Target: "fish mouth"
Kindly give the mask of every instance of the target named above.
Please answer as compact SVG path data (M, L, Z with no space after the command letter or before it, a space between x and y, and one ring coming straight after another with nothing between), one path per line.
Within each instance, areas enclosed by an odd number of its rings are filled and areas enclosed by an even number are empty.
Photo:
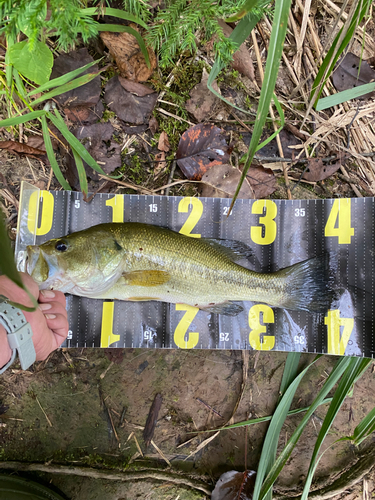
M28 245L25 266L26 272L35 280L39 287L39 289L59 289L61 285L61 280L63 271L59 270L57 262L55 258L46 254L39 247L29 246Z

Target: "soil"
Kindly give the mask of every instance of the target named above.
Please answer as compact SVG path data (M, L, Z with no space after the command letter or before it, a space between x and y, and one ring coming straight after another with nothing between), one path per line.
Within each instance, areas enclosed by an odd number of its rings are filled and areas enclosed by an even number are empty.
M29 371L23 372L15 365L0 378L0 472L12 470L56 487L70 500L124 499L196 500L210 497L197 487L203 483L210 492L221 473L231 470L256 470L268 424L264 423L212 433L208 429L217 429L233 417L231 423L272 415L278 400L280 383L287 354L279 352L199 351L136 349L59 349L42 362L35 363ZM167 71L154 72L150 82L156 92L166 92L153 115L158 123L159 131L122 127L115 113L106 109L104 120L109 120L116 130L116 141L122 144L121 164L115 172L123 174L124 186L114 181L92 179L89 183L90 192L141 193L145 190L162 189L159 194L194 196L198 194L199 184L176 184L171 189L163 187L172 181L185 180L179 168L173 171L175 154L181 136L195 118L187 114L184 104L190 97L189 93L201 80L203 69L210 61L210 54L202 50L195 56L183 58L172 79ZM336 442L340 437L351 435L359 422L375 405L373 363L345 401L326 439L312 489L318 499L322 488L332 489L331 498L344 500L367 499L375 494L375 475L370 464L356 480L349 482L349 470L372 457L375 436L371 435L358 449L348 441ZM0 208L5 214L11 239L15 238L20 181L25 180L42 189L61 189L46 160L13 155L0 149ZM375 194L370 159L350 159L341 170L323 181L310 183L289 180L293 198L350 197ZM275 497L292 498L301 492L316 438L328 407L323 404L314 414L275 485ZM207 120L223 128L235 146L230 162L238 167L238 160L248 148L251 130L243 121L250 117L221 104ZM308 407L327 377L337 358L324 355L310 368L297 391L292 408ZM250 80L229 69L218 83L222 94L237 105L253 110L259 96ZM293 85L284 64L275 90L285 106L287 121L299 125L304 115L298 106L290 106L289 96ZM146 450L143 438L143 430L156 393L163 398L152 442ZM319 146L321 155L329 155L340 142L346 144L347 126L338 127L334 130ZM158 152L158 140L162 131L167 134L171 149L166 155L165 168L155 176L153 158ZM301 413L287 418L282 430L279 445L280 451L302 418ZM278 187L271 197L287 199L288 195L282 167L274 170ZM15 131L1 129L1 140L22 139ZM58 465L80 468L74 476L56 469ZM356 127L370 137L371 115L368 124L365 120ZM123 481L101 477L102 472L124 474ZM300 364L301 370L314 359L312 355L302 354ZM373 40L375 22L369 18L366 35ZM285 54L293 54L293 38L290 34L285 47ZM315 112L317 132L331 117L322 119ZM133 472L145 475L142 479L131 480L125 475ZM345 486L335 490L331 485L340 476ZM352 144L354 149L366 143L353 135ZM25 126L23 138L39 132L35 127L27 131ZM295 180L301 176L302 168L293 168ZM57 155L64 173L67 161ZM160 471L171 475L162 479L155 477ZM107 80L116 73L111 67L105 76ZM351 50L359 52L362 45L355 42ZM324 43L325 32L323 23L319 28ZM34 470L24 470L26 464L34 464ZM84 475L95 472L99 476L95 479ZM112 60L106 53L103 66ZM279 154L276 145L269 156ZM177 472L185 484L176 482ZM175 120L160 109L179 117ZM5 108L2 102L1 114L5 116Z

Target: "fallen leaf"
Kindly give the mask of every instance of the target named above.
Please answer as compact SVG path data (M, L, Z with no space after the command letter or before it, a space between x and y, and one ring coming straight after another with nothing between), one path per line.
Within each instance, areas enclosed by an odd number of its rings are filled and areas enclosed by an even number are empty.
M200 180L206 171L215 165L219 165L227 163L229 159L228 147L223 130L211 124L198 124L185 131L180 140L176 156L178 165L186 177L191 180Z
M253 81L255 79L253 61L250 54L248 49L245 43L242 43L238 50L233 54L233 59L230 65L231 67L239 72ZM224 35L228 38L234 30L222 20L218 20L219 24L223 30Z
M329 177L339 170L341 163L339 162L332 164L328 165L323 163L322 159L318 158L308 158L308 168L304 173L302 178L306 180L311 182L315 182L323 180Z
M124 89L127 91L132 93L138 96L142 97L146 95L154 93L155 91L149 87L143 84L129 80L120 76L119 77L119 81Z
M152 116L149 121L149 128L153 136L155 134L159 128L159 125L157 119L153 116Z
M265 198L270 195L276 191L278 186L276 178L272 170L261 166L257 166L251 165L251 166L246 175L246 178L250 184L254 192L254 198L259 199Z
M254 491L256 471L247 470L244 472L230 471L222 474L216 484L211 496L211 500L252 500Z
M109 174L113 172L116 168L121 166L121 145L111 140L114 132L113 126L109 122L105 123L99 123L87 126L79 127L71 131L75 136L85 147L91 155L99 164L105 173ZM67 176L68 182L75 188L79 189L79 182L77 170L74 160L71 154L66 154ZM88 177L94 180L99 180L99 174L90 167L84 161L83 163L86 173Z
M98 76L86 84L54 97L59 104L63 107L90 106L96 105L100 98L101 87L100 76ZM62 76L69 72L84 66L94 60L90 55L85 47L81 49L65 54L61 54L55 59L52 71L51 78L52 79ZM98 65L94 65L81 74L80 76L90 73L98 72Z
M162 131L159 138L158 147L159 150L164 152L168 152L170 149L170 144L168 138L168 136L165 131Z
M166 152L162 151L159 153L155 154L155 159L154 176L154 180L156 180L166 168L167 164L165 160L165 153Z
M199 123L210 118L214 113L217 107L221 103L220 99L207 88L207 84L209 76L204 67L202 75L201 82L194 87L190 93L191 98L185 103L186 110L194 116ZM220 93L220 90L215 80L213 84L213 88Z
M70 122L88 125L96 122L102 118L104 112L104 108L103 104L100 99L97 104L92 107L82 106L68 107L64 108L64 112L66 117Z
M280 131L279 137L281 142L284 155L285 158L293 158L294 150L288 146L300 145L301 141L292 133L284 129ZM277 143L276 138L274 138L266 145L255 153L258 156L272 157L279 156L279 151ZM262 135L261 141L265 140L267 136L266 134ZM243 134L243 135L245 139L245 134ZM268 132L268 136L270 135ZM250 136L251 139L251 133ZM249 141L250 144L250 138Z
M337 67L332 75L332 80L335 87L338 91L342 91L365 84L370 83L375 80L375 72L366 61L362 60L352 53L348 52L338 63ZM374 96L375 92L371 92L360 97L360 99L365 99Z
M153 437L157 422L159 414L163 400L161 394L156 394L150 409L144 429L143 436L146 448L149 446Z
M141 82L147 81L153 72L157 65L156 57L151 48L147 47L150 61L150 68L148 68L144 57L140 49L138 42L134 36L125 32L103 32L99 35L108 48L110 53L115 60L121 76L132 81ZM130 24L130 27L136 29L135 25Z
M201 196L206 197L210 197L233 198L241 177L241 172L229 164L222 164L220 165L216 165L210 169L202 176L202 180L205 184L201 184ZM246 179L241 188L238 197L240 199L253 199L254 195L253 191L248 181Z
M13 152L21 154L32 155L44 155L45 151L42 150L37 148L32 147L26 144L17 142L18 141L0 141L0 149L4 149Z
M42 136L38 136L34 135L36 136L29 136L27 139L27 145L33 148L39 149L40 150L44 152L46 151L45 146L44 140ZM54 149L56 146L56 141L53 142L55 142Z
M157 100L157 94L154 92L151 94L141 97L125 90L121 84L117 75L108 81L105 87L105 91L104 100L110 109L115 112L118 117L125 122L136 125L142 125L148 122Z

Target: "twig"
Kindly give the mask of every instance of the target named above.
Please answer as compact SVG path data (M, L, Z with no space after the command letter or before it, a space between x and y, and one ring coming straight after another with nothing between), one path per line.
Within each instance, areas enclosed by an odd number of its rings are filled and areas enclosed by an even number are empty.
M199 398L196 398L197 401L201 403L211 411L217 415L221 418L225 418L223 417L222 416L222 415L209 405L203 401Z
M45 417L47 421L51 428L53 426L51 422L43 408L40 403L36 395L36 400Z
M167 111L161 108L157 108L157 111L161 112L161 113L173 118L179 121L182 121L187 123L192 126L195 125L195 124L174 114Z
M171 184L173 180L173 178L175 171L177 163L177 161L175 160L173 160L170 173L168 179L168 184ZM170 186L166 188L166 193L165 191L166 196L169 196L170 188Z
M83 467L72 467L56 465L48 465L35 463L13 462L8 461L4 462L0 462L0 469L23 471L35 471L73 476L79 476L120 481L130 481L150 479L167 482L189 487L203 492L208 495L211 495L211 491L206 483L189 477L185 477L180 474L172 473L149 469L135 472L125 471L106 471Z
M171 464L170 462L164 454L158 447L152 439L151 442L152 445L162 458L171 468Z

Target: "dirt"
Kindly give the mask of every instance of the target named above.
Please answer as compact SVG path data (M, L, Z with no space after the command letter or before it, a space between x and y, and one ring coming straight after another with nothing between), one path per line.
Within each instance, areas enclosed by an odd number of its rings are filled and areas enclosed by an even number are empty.
M250 470L257 468L267 423L223 431L198 453L194 453L200 443L212 434L203 431L222 426L230 417L241 390L243 361L241 351L126 350L71 349L57 351L44 362L37 363L32 371L9 370L0 380L0 403L10 408L0 418L0 460L90 466L108 469L138 470L151 467L203 477L210 487L222 472L230 470L244 470L245 462ZM324 445L325 451L316 475L316 482L323 481L354 463L362 452L374 446L371 437L359 450L348 443L333 444L338 438L352 433L356 425L375 404L375 396L372 390L373 376L371 367L354 388L353 397L348 398L337 417ZM234 418L235 422L272 414L276 404L286 353L251 352L248 364L248 375L242 399ZM302 485L312 451L311 443L315 441L327 408L323 406L317 409L276 485L284 491ZM153 491L151 498L172 498L176 487L153 481L134 483L132 492L130 483L119 484L100 480L108 499L144 498L142 491ZM337 358L325 356L310 369L298 390L292 408L304 407L310 404ZM98 490L92 487L88 478L79 478L69 485L68 478L54 474L47 477L72 499L87 500L97 498ZM142 433L155 393L161 393L163 400L153 440L163 456L152 445L145 450ZM301 419L300 414L288 418L282 430L279 448L283 446ZM204 494L183 489L175 492L182 498L205 498ZM313 355L302 355L301 368L313 360ZM246 431L248 442L246 459L245 452ZM142 451L140 456L135 436ZM124 422L119 423L124 411Z

